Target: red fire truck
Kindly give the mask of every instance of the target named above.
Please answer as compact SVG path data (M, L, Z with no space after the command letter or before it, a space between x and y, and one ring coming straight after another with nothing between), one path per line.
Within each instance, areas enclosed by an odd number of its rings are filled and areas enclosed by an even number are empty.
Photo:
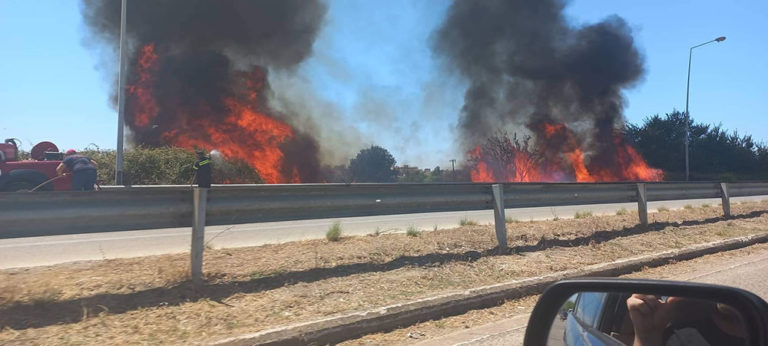
M30 153L30 159L20 160L17 139L6 139L0 146L0 191L6 192L23 191L29 191L38 187L37 191L70 190L71 176L67 176L45 183L57 176L56 167L62 162L63 156L56 145L50 142L41 142L34 146Z

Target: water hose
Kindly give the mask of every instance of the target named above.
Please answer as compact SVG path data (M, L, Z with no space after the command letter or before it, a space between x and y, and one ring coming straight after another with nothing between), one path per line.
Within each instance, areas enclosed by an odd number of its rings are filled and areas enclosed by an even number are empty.
M48 180L40 184L34 188L30 190L29 191L29 192L33 192L47 184L57 180L65 177L69 175L69 173L64 173L66 174L60 175L58 176Z

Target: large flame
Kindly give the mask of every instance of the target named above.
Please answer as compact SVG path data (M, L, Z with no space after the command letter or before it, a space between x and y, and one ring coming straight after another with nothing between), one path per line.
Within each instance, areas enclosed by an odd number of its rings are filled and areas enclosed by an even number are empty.
M301 182L297 168L284 166L284 153L281 145L295 136L292 126L270 116L266 107L261 100L266 77L263 69L255 68L249 72L236 72L232 74L232 83L239 86L232 88L237 91L221 100L201 100L194 104L184 101L173 100L173 102L186 102L176 107L158 106L158 94L154 87L157 77L159 60L153 44L146 44L140 51L136 68L137 72L134 80L126 89L131 111L128 118L134 131L149 133L155 129L162 132L156 137L161 139L160 144L169 145L190 149L216 149L228 158L234 158L246 161L257 171L265 183L297 183ZM224 113L222 117L199 116L213 111L211 103L224 106L214 112ZM162 122L171 122L170 124L156 125L159 115L163 118Z
M503 140L484 146L478 145L467 153L472 164L470 175L473 182L551 182L566 181L589 182L642 181L659 181L663 179L663 171L649 167L638 152L624 141L620 133L613 133L613 149L607 153L608 157L595 155L588 157L574 134L564 124L544 123L537 127L542 137L537 143L537 147L532 151L525 150L518 144L514 144L504 135Z

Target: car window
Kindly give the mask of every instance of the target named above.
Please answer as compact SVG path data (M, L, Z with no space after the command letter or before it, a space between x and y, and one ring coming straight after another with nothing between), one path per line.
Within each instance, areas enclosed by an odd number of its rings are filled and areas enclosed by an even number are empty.
M599 321L599 317L602 311L605 301L606 293L584 292L586 293L581 293L577 303L576 308L574 313L576 318L588 325L595 327Z

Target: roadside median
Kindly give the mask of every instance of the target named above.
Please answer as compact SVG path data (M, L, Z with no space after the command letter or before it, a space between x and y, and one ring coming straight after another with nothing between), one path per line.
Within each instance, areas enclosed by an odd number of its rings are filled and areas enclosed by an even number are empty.
M583 270L603 270L605 275L616 268L599 267L608 263L630 267L647 265L640 258L669 252L671 256L698 256L695 252L675 253L696 246L711 247L713 242L748 236L744 242L761 240L768 228L768 202L733 205L733 219L722 219L718 206L711 206L650 214L650 227L637 226L636 215L594 216L578 219L507 223L510 252L497 252L494 227L486 225L469 225L449 230L427 231L411 236L404 234L381 234L377 236L343 237L338 241L315 240L237 249L208 249L204 269L208 276L204 285L197 287L185 279L187 254L63 264L54 266L0 271L0 342L5 344L52 343L158 343L167 344L216 343L234 335L282 340L330 340L352 326L366 332L386 326L432 318L422 313L457 314L468 309L494 305L510 297L533 294L561 275L585 275ZM727 246L740 247L741 241L732 240Z
M504 301L541 293L546 287L559 280L580 277L606 277L623 275L647 267L655 267L675 261L682 261L714 253L736 249L760 243L768 242L768 232L754 235L729 239L691 246L681 249L628 258L555 273L547 275L480 287L404 303L386 306L377 309L276 328L253 334L224 339L215 343L217 345L286 345L331 344L355 338L367 334L385 331L424 321L436 319L502 304Z

